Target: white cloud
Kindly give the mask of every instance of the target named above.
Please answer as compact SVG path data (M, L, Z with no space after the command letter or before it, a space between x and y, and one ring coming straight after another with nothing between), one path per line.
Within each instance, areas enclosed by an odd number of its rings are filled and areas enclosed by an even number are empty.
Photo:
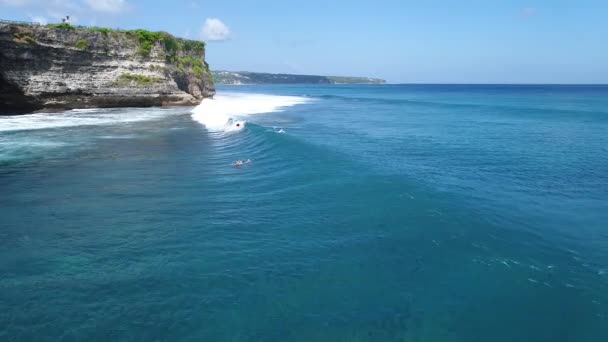
M201 35L204 40L211 41L224 41L228 39L231 33L229 27L225 25L222 21L216 18L210 18L206 19L201 31Z
M117 13L122 11L126 8L127 4L126 0L86 0L87 5L92 9L96 11L101 12Z

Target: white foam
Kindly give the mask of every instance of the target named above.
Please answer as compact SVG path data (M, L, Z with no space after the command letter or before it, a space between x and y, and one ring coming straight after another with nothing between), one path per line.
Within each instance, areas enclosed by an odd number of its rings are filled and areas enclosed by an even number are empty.
M242 129L245 124L245 117L252 114L257 114L281 111L286 107L292 106L309 102L310 99L294 96L284 96L257 94L238 93L223 93L215 96L214 99L204 99L192 112L192 118L206 127L209 131L237 131Z
M143 108L139 109L127 108L121 108L119 109L86 109L74 110L57 113L44 113L10 116L0 116L0 132L31 130L36 130L67 127L104 125L135 122L158 119L168 115L179 113L174 110L155 108Z
M43 113L9 116L0 116L0 132L50 129L68 127L106 125L137 122L159 119L168 115L183 114L183 110L177 109L153 108L116 108L114 109L80 109L56 113ZM224 131L238 131L244 127L244 117L251 114L263 113L280 111L282 108L311 101L307 98L292 96L281 96L239 93L223 93L215 96L214 100L206 99L192 111L192 118L205 125L209 130Z

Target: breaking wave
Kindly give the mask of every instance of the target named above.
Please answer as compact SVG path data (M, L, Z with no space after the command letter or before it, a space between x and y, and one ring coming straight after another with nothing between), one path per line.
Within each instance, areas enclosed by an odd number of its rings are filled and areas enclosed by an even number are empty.
M283 108L293 106L299 104L307 103L312 100L307 98L294 96L284 96L257 94L239 93L222 93L214 97L214 99L204 99L199 106L193 109L192 114L192 118L196 121L204 125L209 131L218 132L238 131L244 128L247 116L253 114L265 113L281 111Z

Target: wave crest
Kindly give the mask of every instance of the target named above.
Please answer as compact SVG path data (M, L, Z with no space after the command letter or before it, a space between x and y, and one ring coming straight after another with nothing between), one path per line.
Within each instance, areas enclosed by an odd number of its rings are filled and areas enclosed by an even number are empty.
M196 121L204 125L209 131L222 132L239 130L243 128L245 123L245 117L252 114L275 112L283 110L283 108L305 103L310 102L310 99L296 96L283 96L259 94L237 93L223 93L214 97L214 99L204 99L192 112L192 118Z

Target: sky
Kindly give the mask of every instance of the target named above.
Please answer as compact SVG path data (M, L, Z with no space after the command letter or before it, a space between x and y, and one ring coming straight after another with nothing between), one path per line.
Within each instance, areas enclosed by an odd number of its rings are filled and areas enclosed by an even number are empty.
M0 0L0 19L48 22L57 22L65 15L70 15L76 24L128 29L137 28L166 31L180 37L205 40L207 44L207 60L215 70L378 77L396 83L608 83L608 0L541 0L531 1L509 0L394 0L305 0L240 0L175 0L171 1L113 0Z

